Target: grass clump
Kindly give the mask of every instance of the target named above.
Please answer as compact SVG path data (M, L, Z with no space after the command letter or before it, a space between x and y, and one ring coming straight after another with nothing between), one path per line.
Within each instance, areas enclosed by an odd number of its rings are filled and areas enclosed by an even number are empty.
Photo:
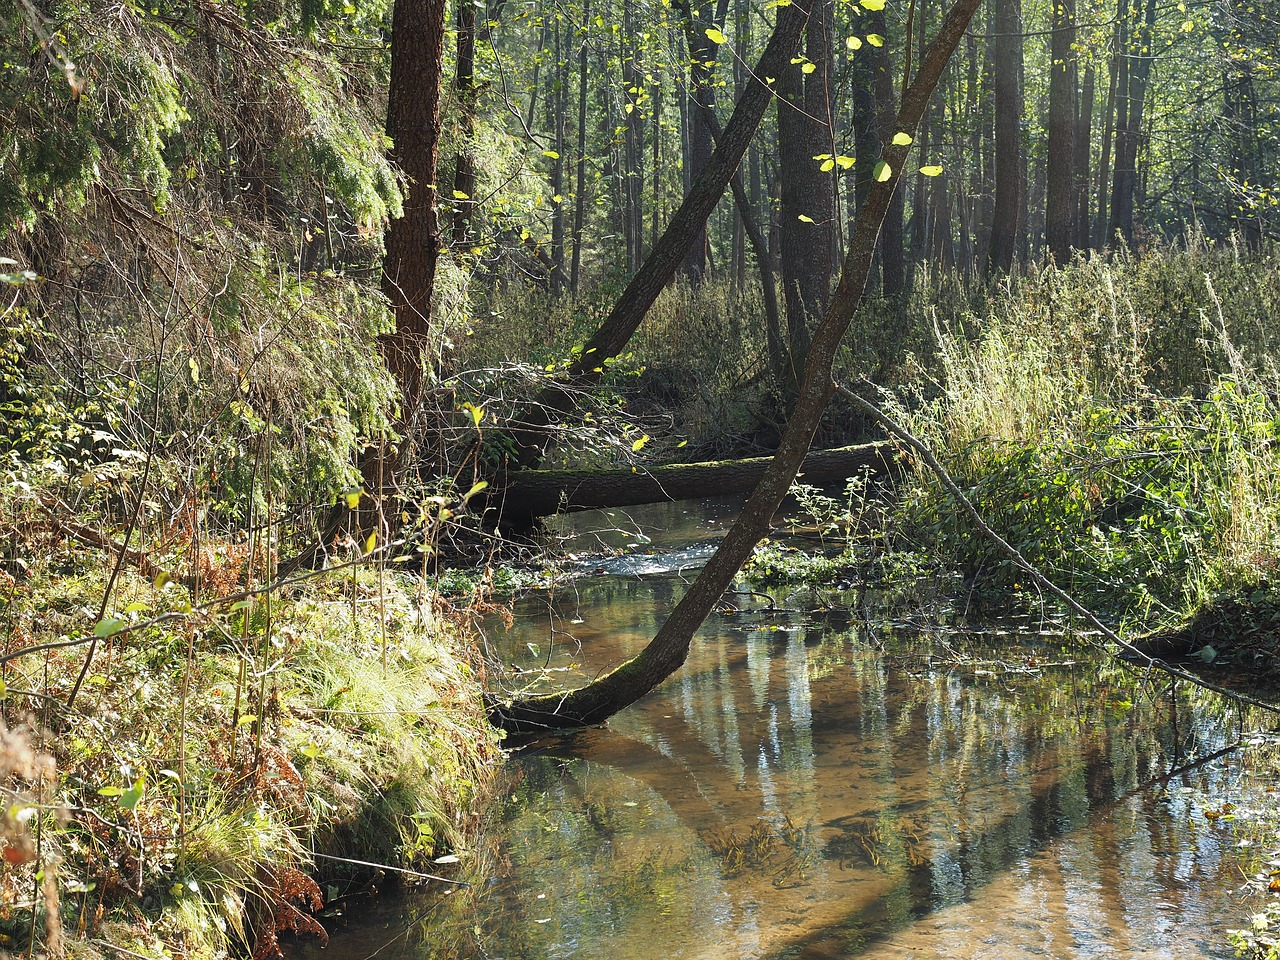
M0 947L28 949L35 919L58 918L62 944L103 940L143 956L277 956L283 933L324 935L315 914L327 897L361 889L377 872L350 860L418 870L446 849L465 855L475 826L475 799L484 793L498 752L480 703L479 676L461 639L460 623L447 620L417 580L373 567L333 571L301 584L255 593L248 589L270 581L273 560L267 547L225 540L139 540L114 577L110 551L90 548L44 506L49 494L11 481L0 520L6 551L0 581L0 622L6 634L0 713L11 732L48 760L38 787L15 784L9 790L13 840L0 865ZM42 935L38 943L53 953L57 940Z
M927 440L993 528L1059 585L1116 621L1173 622L1225 591L1247 590L1274 569L1280 551L1280 410L1275 373L1266 362L1266 319L1219 300L1214 275L1251 276L1251 287L1274 285L1265 263L1204 249L1167 255L1153 263L1085 261L1032 282L1009 283L994 295L987 315L937 327L937 373L933 394L904 415L914 432ZM933 479L922 473L903 501L912 538L963 569L988 597L1017 597L1025 575L974 532Z

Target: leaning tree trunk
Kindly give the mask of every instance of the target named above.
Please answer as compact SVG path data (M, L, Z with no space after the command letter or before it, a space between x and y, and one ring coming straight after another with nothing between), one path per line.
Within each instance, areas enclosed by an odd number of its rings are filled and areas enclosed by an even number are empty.
M524 697L511 701L491 696L489 705L491 721L516 733L534 733L598 723L644 696L684 664L693 636L769 528L773 518L803 462L819 422L834 391L832 369L844 335L863 296L881 228L910 151L910 145L889 144L882 157L891 175L874 187L858 217L839 282L827 310L814 333L795 410L777 452L745 507L700 575L646 648L637 656L588 685L572 691ZM901 131L913 135L933 90L981 0L956 0L921 62L916 79L904 93L897 123Z
M774 94L764 78L777 76L796 54L808 13L796 2L780 7L773 35L754 70L753 79L739 101L708 164L694 184L646 261L632 278L607 317L571 363L563 378L545 388L513 419L510 434L517 448L512 467L531 468L541 461L550 433L550 427L573 407L580 390L600 380L606 360L620 354L663 289L670 283L691 243L696 239L736 170Z

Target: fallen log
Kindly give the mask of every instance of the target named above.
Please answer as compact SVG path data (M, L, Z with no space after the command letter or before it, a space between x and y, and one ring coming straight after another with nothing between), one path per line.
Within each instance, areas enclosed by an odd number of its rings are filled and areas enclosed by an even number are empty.
M534 519L556 513L750 493L772 457L759 457L737 460L668 465L645 468L623 468L584 470L526 470L512 472L506 479L501 510L502 525L516 528ZM830 486L865 473L875 476L892 475L902 469L900 449L888 441L812 452L805 458L798 481L817 486Z

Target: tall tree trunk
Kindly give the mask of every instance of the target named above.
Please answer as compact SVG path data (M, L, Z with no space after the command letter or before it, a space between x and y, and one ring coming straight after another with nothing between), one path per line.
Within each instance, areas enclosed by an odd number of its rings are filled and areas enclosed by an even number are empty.
M623 161L624 214L629 270L637 270L644 259L644 224L643 207L644 185L644 137L643 96L647 92L641 76L636 68L637 32L633 17L633 0L622 0L623 15L620 39L620 60L625 117L623 123L624 152Z
M1078 249L1084 250L1090 248L1091 219L1090 214L1090 168L1092 141L1092 122L1095 94L1095 71L1092 65L1088 65L1085 70L1078 107L1074 164L1075 214L1075 234L1073 242Z
M551 215L552 219L550 256L554 266L550 279L550 290L553 296L561 296L568 278L565 269L566 202L564 197L565 187L565 155L566 151L565 122L568 104L568 79L567 60L564 55L562 39L564 29L561 21L556 18L553 29L554 68L551 72L552 86L547 98L554 156L551 160L550 186L552 197Z
M1145 20L1133 29L1131 42L1122 51L1128 66L1121 84L1124 98L1118 98L1115 158L1108 237L1111 244L1122 238L1125 243L1132 243L1134 234L1134 205L1137 186L1137 163L1142 131L1147 83L1153 57L1151 42L1157 11L1156 0L1147 0ZM1136 20L1139 13L1139 0L1131 0L1128 16Z
M681 0L679 5L683 18L690 63L689 106L687 111L689 148L688 153L688 174L691 182L698 177L709 161L712 151L712 136L703 107L714 109L716 68L719 46L708 37L707 30L723 31L728 11L728 0L715 0L714 6L706 0ZM692 244L684 262L682 271L687 279L695 285L702 281L707 268L708 237L705 224Z
M778 8L777 24L748 85L727 124L720 145L678 209L653 251L625 288L612 310L572 363L561 380L547 386L513 421L510 435L517 448L512 467L532 467L541 460L549 435L549 427L574 405L577 392L599 380L605 361L622 351L656 299L674 275L697 231L704 226L739 164L774 94L763 78L778 76L797 52L808 13L797 2Z
M825 311L831 287L836 217L833 171L823 171L817 155L833 153L829 91L829 68L818 66L829 62L831 55L830 0L813 0L815 6L806 29L806 63L787 63L777 80L778 102L777 124L781 190L779 215L789 374L784 384L784 404L789 408L796 397L810 336L810 327Z
M1111 169L1111 154L1116 120L1119 84L1125 39L1125 18L1118 13L1113 34L1113 49L1109 67L1108 93L1104 110L1104 127L1101 139L1101 153L1095 185L1096 197L1092 242L1094 249L1101 249L1110 243L1107 233L1108 219L1108 185ZM1119 0L1121 12L1128 0Z
M581 726L599 722L644 696L682 666L687 657L692 638L760 540L769 532L772 520L804 460L821 417L835 389L831 375L842 339L863 297L883 221L911 147L890 144L883 157L892 175L875 186L860 214L839 281L829 307L815 331L796 408L776 454L741 513L701 573L641 654L583 688L565 693L526 697L508 703L493 697L489 702L491 720L506 729L517 733L540 733L551 729ZM903 132L914 133L933 89L981 0L956 0L922 62L915 82L904 92L897 125Z
M1075 51L1075 0L1051 0L1052 20L1051 29L1048 134L1047 158L1046 237L1049 253L1059 265L1067 263L1075 236L1076 194L1074 178L1077 88L1077 55Z
M1022 41L1021 0L995 0L991 57L994 75L995 141L995 206L986 269L987 277L1012 272L1017 241L1020 229L1021 198L1025 177L1021 124L1023 113L1023 95L1021 81Z
M906 290L906 282L904 220L907 191L905 187L894 192L883 225L880 238L881 292L883 297L897 297ZM878 48L871 46L877 52L873 62L873 81L881 144L890 142L895 132L898 109L888 44ZM887 20L884 9L869 12L869 21L872 31L881 36L887 36Z
M470 231L470 220L475 207L475 197L477 177L474 154L474 137L477 101L475 78L476 20L474 3L464 2L457 5L457 58L455 78L455 90L458 101L461 141L455 163L452 242L457 248L467 244Z
M438 257L443 246L438 217L436 190L441 121L440 112L443 75L443 43L445 35L445 0L405 0L396 4L393 15L387 133L392 142L389 159L403 171L409 183L403 216L392 221L386 233L382 288L394 314L395 330L379 338L385 360L400 389L402 406L400 420L407 426L416 423L422 396L424 355L429 347L432 298Z
M572 230L572 254L570 276L570 290L575 297L580 291L582 247L585 227L586 195L586 139L589 65L587 38L582 37L578 60L578 107L574 207L574 218ZM584 0L583 13L583 23L590 23L590 0Z

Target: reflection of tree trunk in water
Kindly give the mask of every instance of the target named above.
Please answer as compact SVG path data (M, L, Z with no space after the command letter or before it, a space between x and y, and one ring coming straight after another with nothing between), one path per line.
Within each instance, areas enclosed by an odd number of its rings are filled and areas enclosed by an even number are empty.
M524 697L511 702L489 697L490 719L514 733L587 725L599 722L642 697L676 671L686 660L692 636L719 600L758 543L770 531L773 516L787 494L835 388L831 373L843 339L863 296L881 227L909 154L909 145L889 144L883 156L889 176L873 188L859 217L840 280L827 312L814 332L794 412L777 452L739 516L691 588L640 655L586 686L566 693ZM913 134L938 80L981 0L956 0L921 64L917 77L903 95L898 127ZM780 22L792 6L780 7Z

